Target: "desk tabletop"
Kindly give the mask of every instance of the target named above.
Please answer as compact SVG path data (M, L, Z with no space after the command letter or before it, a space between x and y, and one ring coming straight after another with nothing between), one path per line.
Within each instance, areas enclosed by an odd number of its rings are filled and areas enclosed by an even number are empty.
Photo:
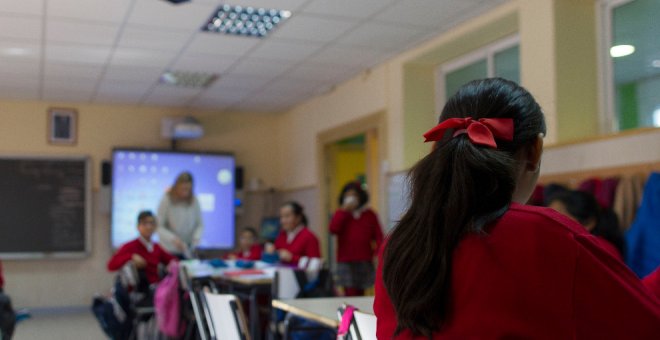
M236 267L232 260L225 261L230 267L219 268L215 268L205 261L192 260L181 261L181 265L187 269L188 273L188 277L192 279L205 278L221 279L232 282L247 285L260 285L271 284L274 277L275 266L261 262L255 262L255 269L245 270L245 276L238 273L244 269ZM256 269L260 273L255 273Z
M320 298L288 299L290 300L272 300L272 306L288 312L306 319L315 321L332 328L337 328L339 324L337 313L338 308L343 304L351 305L355 306L359 310L373 314L373 308L374 296L368 297L342 297Z

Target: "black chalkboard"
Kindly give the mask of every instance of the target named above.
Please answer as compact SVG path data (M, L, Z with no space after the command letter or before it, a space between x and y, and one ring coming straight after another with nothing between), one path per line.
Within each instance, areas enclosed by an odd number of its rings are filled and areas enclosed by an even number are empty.
M85 158L64 158L60 159L40 158L20 158L0 157L0 232L0 258L68 257L88 254L89 212L90 201L89 174L89 161Z

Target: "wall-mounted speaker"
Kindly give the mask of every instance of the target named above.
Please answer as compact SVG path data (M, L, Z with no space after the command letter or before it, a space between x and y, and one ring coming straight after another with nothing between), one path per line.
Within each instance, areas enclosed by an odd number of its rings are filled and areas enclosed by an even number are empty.
M243 167L237 166L235 169L235 189L238 190L242 190L244 185L244 171Z
M112 163L109 161L102 161L101 166L101 183L103 186L107 186L111 185L112 179Z

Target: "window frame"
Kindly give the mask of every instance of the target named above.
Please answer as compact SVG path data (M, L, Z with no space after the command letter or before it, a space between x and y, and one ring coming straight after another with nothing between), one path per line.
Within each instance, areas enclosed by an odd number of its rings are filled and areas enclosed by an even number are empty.
M494 77L495 70L494 59L496 54L512 47L520 45L520 35L516 33L493 42L467 53L438 65L435 72L435 105L436 115L440 114L447 99L445 94L446 90L446 76L447 74L474 63L481 60L486 59L487 69L487 77Z
M598 43L598 52L599 77L598 82L601 88L599 92L601 109L599 118L601 134L608 134L620 132L620 124L616 106L616 93L614 81L614 62L609 51L613 41L613 11L617 8L635 0L599 0L597 17L600 21L599 25L600 29Z

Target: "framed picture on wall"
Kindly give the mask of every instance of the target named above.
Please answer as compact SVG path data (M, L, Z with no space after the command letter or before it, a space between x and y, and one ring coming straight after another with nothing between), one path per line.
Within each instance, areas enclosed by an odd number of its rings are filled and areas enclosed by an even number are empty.
M77 141L77 112L75 109L67 108L50 108L48 111L48 141L50 144L69 145L75 145Z

